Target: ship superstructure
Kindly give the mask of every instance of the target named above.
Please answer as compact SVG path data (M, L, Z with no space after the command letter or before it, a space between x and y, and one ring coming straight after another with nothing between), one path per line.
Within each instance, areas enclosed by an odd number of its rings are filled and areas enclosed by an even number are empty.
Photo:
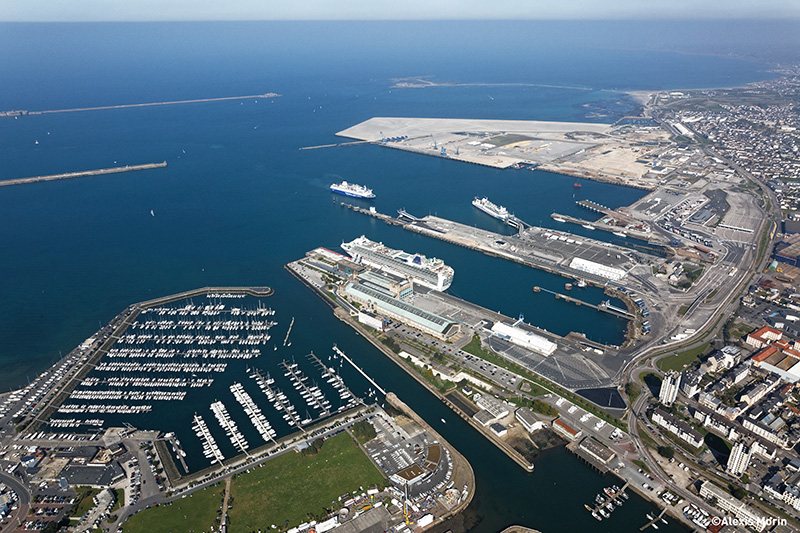
M486 197L481 198L475 197L472 203L472 205L489 215L504 222L508 221L511 215L505 207L493 203Z
M365 186L349 183L345 180L340 183L335 183L331 184L330 189L332 192L352 197L370 199L376 198L374 192Z
M428 258L420 254L410 254L401 250L397 250L386 247L382 243L372 241L362 236L348 243L344 243L340 246L352 257L355 262L369 265L398 276L411 279L415 283L436 290L443 291L448 289L452 282L454 272L453 268L445 264L442 260L435 258Z

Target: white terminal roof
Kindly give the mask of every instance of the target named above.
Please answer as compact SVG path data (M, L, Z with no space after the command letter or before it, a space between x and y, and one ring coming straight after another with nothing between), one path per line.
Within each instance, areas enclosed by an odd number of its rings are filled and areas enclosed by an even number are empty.
M586 260L578 257L574 257L570 264L570 268L590 273L615 281L622 279L626 275L626 271L618 268L612 267L595 262Z
M512 326L496 321L492 327L492 331L516 344L548 356L552 354L557 348L556 344L537 334Z
M372 301L378 308L382 308L394 313L416 323L443 334L451 327L456 324L455 322L426 311L401 300L394 298L365 285L355 282L348 284L345 288L346 293L361 299Z

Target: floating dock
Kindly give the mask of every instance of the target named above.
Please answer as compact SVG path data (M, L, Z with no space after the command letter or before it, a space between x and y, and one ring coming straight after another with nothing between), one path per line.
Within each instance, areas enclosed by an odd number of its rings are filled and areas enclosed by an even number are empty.
M203 450L204 456L212 460L212 464L217 463L222 464L224 457L219 449L213 436L210 432L204 419L199 415L195 413L192 426L203 445Z
M273 441L277 434L259 408L252 399L252 398L244 389L241 383L235 382L230 387L231 392L243 408L248 417L265 442Z
M210 405L212 411L223 429L230 439L235 448L241 452L246 453L249 448L249 445L230 416L224 404L220 401L216 401Z

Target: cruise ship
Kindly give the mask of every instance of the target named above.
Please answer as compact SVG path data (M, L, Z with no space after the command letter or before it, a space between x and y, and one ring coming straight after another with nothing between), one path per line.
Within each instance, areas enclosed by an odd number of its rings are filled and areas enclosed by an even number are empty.
M508 221L510 214L506 208L495 204L486 197L481 198L475 197L472 203L472 205L489 215L504 222Z
M330 189L332 192L352 197L370 199L376 198L374 192L365 186L349 183L345 180L340 183L335 183L331 184Z
M452 283L454 272L453 268L445 264L442 260L435 258L428 258L420 254L410 254L401 250L396 250L389 248L378 242L374 242L362 236L348 243L344 243L340 246L353 258L354 262L369 265L401 277L410 278L415 283L434 290L443 291L448 289Z

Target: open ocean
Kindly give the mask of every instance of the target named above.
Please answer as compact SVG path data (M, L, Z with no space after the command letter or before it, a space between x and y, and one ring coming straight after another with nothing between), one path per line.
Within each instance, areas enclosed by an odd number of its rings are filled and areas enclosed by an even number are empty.
M531 293L534 285L563 290L564 279L411 233L339 207L328 190L329 183L343 179L374 188L376 209L389 214L402 207L419 216L430 213L497 231L502 227L469 205L475 195L487 195L533 225L554 226L550 212L579 215L574 201L583 197L613 207L631 204L643 191L585 181L576 199L573 179L543 172L503 171L372 146L358 146L299 151L301 147L342 141L334 133L376 115L612 122L637 110L634 102L618 91L739 85L771 76L762 62L721 56L704 34L691 41L692 27L646 23L635 24L453 23L251 23L87 24L0 24L0 58L5 83L0 84L0 109L41 110L274 93L280 98L0 118L1 179L166 161L163 169L0 188L0 391L23 385L131 303L207 285L268 285L277 293L264 302L278 310L275 339L295 316L292 351L282 349L280 357L326 354L336 342L387 390L395 391L465 455L476 470L478 493L468 513L478 521L473 530L490 532L516 522L547 531L636 531L650 505L636 497L600 525L581 509L609 479L604 480L561 448L544 453L533 474L526 474L335 317L327 306L282 268L316 246L332 248L363 234L397 248L441 258L456 269L450 293L560 334L578 331L597 341L618 344L623 336L624 321ZM393 90L391 79L413 76L461 85ZM599 303L603 292L590 288L580 296ZM187 419L178 434L184 442L194 438ZM718 23L718 33L735 42L729 23ZM207 408L205 399L186 404L186 413ZM152 420L151 428L171 429L166 420ZM247 378L227 372L224 383Z

